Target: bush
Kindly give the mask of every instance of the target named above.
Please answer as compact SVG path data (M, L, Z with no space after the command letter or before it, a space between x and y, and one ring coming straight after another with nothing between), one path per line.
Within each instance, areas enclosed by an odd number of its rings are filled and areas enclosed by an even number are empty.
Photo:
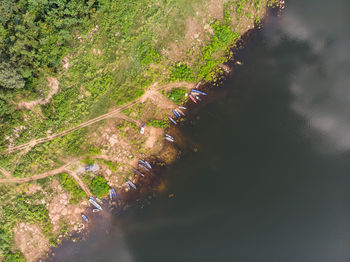
M94 177L89 185L90 191L91 189L92 194L96 195L97 197L101 197L107 195L109 192L110 187L109 186L107 183L106 179L102 176L98 176Z
M174 66L171 66L170 69L171 73L170 74L170 80L191 81L195 80L192 72L190 68L185 64L180 62Z
M169 99L173 100L175 104L179 105L183 104L186 100L185 93L186 95L186 89L184 88L173 88L167 95Z

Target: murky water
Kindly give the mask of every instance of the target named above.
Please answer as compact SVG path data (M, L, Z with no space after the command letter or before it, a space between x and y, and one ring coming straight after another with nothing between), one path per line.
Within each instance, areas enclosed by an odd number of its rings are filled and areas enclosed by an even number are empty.
M191 148L186 149L179 160L166 171L165 180L168 189L143 208L131 208L119 217L109 217L100 221L86 241L74 243L67 242L56 250L56 256L49 261L116 261L125 262L188 261L291 262L331 262L350 261L350 37L350 2L345 0L290 0L281 18L274 20L252 40L241 55L244 65L216 92L215 99L202 107L182 128L182 133L198 144L198 153ZM176 194L173 198L168 198L170 193Z

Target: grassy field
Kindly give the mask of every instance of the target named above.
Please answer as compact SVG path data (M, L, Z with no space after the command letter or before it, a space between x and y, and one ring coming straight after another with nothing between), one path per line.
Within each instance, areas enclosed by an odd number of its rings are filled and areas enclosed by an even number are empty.
M140 0L136 1L114 0L99 0L80 3L75 1L77 13L62 15L64 11L51 10L50 16L41 16L37 37L42 39L30 49L33 55L22 53L22 57L33 57L20 67L23 80L18 80L19 89L3 88L0 79L0 152L11 146L18 145L68 129L141 97L151 85L163 86L170 83L185 82L194 84L198 81L214 81L222 71L220 65L234 56L230 51L242 34L260 22L267 5L274 5L277 1L259 0ZM95 155L96 160L115 174L119 172L123 182L130 174L119 161L98 159L101 152L111 152L117 148L107 147L103 135L107 128L129 143L124 151L117 151L131 161L136 154L150 152L145 147L147 141L139 135L138 128L134 123L106 120L44 143L38 144L26 151L0 155L0 166L16 177L27 177L60 167L74 158L89 159ZM0 186L0 261L20 261L25 258L14 246L13 228L21 221L38 224L46 236L54 239L46 206L40 202L42 198L49 203L54 179L43 179L40 183L42 190L27 195L23 186ZM124 110L123 114L133 119L141 121L154 128L167 127L166 115L155 102L146 101ZM84 193L70 176L64 173L57 176L60 186L71 195L70 203L75 204L84 199ZM84 180L95 195L104 196L108 191L108 185L103 176L87 176ZM185 89L180 86L165 92L163 96L176 104L185 102ZM9 22L2 23L0 29L0 39L10 39L11 34ZM51 77L59 81L58 89L47 102L45 98L54 89L47 77ZM34 7L28 11L23 21L40 12ZM40 99L45 102L29 103ZM18 106L24 101L29 104ZM32 68L29 78L28 68ZM133 154L126 154L127 149ZM34 18L33 23L39 23ZM55 29L49 24L55 24Z

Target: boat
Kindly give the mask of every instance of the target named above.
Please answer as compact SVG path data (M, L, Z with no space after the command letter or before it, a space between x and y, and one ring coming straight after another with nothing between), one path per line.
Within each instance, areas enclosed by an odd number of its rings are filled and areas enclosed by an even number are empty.
M93 209L92 212L95 213L100 212L100 210L98 209Z
M134 183L129 180L127 182L129 185L130 186L135 189L136 189L136 187Z
M200 85L201 84L201 80L200 82L198 82L195 88L197 89Z
M191 100L195 103L197 103L197 102L194 97L190 94L189 96Z
M145 129L145 124L142 124L141 128L140 129L140 134L142 134L143 136Z
M150 171L147 167L141 164L139 164L139 167L143 169L148 172Z
M177 109L177 113L178 112L183 116L185 116L185 114L179 109Z
M136 169L134 169L134 172L138 174L143 177L144 177L144 174L139 171Z
M117 194L114 188L112 188L111 191L112 191L112 195L114 199L117 199Z
M174 142L174 139L167 137L165 137L166 140L170 142Z
M89 202L98 209L102 211L103 210L101 206L94 200L92 196L90 196Z
M196 100L200 101L202 100L198 97L200 96L194 95L193 96Z
M167 134L165 134L165 136L173 139L173 137L171 135Z
M191 92L192 92L203 95L208 95L206 93L196 89L192 89Z
M109 196L112 201L113 197L113 196L111 188L109 191Z
M95 198L98 203L103 204L102 200L100 200L100 199L96 197L97 198Z
M88 222L88 218L83 214L81 214L81 215L84 220L84 221Z
M173 111L174 115L178 118L181 116L174 110Z
M177 123L173 118L169 117L168 117L170 121L174 123L176 126Z
M152 169L151 165L145 160L144 162L148 168Z
M186 110L187 108L183 106L179 106L180 109Z

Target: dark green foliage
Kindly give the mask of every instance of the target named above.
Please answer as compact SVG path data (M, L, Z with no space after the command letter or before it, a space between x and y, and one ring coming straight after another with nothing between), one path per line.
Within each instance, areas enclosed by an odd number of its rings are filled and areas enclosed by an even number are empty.
M24 87L24 81L21 75L8 63L4 62L0 62L0 88L9 89L20 89Z
M0 117L5 116L3 115L9 114L13 111L13 107L12 107L4 100L0 98ZM0 121L1 123L1 118Z
M170 80L175 81L175 80L184 81L192 81L194 80L193 73L189 67L189 66L184 63L183 63L180 62L175 65L170 67Z
M35 1L25 0L14 1L0 0L0 25L0 51L1 57L5 57L21 71L22 77L26 79L28 83L32 83L39 73L43 68L53 68L59 65L62 58L66 53L68 47L67 43L72 40L72 30L78 25L84 23L84 19L88 17L89 13L94 11L95 1L65 0ZM16 79L20 79L17 75Z
M97 176L93 178L89 185L89 187L92 193L98 197L102 197L108 194L110 188L106 180L103 176Z
M184 88L173 88L167 95L169 99L173 100L175 104L179 105L183 104L186 100L185 93L186 95L186 89Z
M77 182L73 179L66 173L63 173L58 175L58 178L61 184L63 189L71 194L71 197L70 202L73 204L78 203L86 196L85 192L81 189Z

